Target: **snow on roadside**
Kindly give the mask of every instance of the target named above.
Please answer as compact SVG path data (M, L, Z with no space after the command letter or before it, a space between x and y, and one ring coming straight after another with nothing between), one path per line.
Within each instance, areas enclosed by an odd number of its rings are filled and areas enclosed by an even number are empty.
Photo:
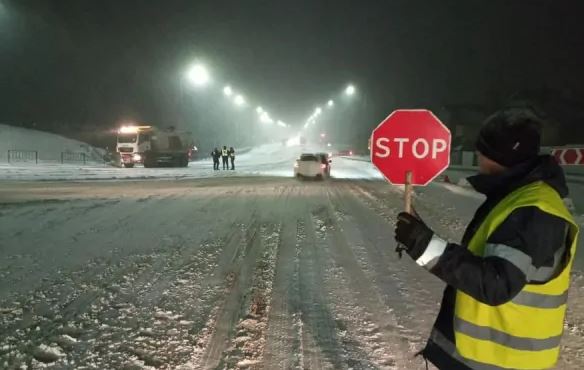
M96 161L101 162L105 151L101 149L95 148L86 143L76 140L67 138L53 133L2 124L0 124L0 162L7 162L8 150L33 151L37 151L39 161L59 162L61 159L61 153L84 153L87 157L87 161Z

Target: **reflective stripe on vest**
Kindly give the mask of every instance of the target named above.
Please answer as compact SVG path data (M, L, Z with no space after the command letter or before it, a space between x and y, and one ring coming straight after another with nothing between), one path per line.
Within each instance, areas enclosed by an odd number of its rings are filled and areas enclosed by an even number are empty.
M552 266L544 266L537 268L532 264L532 258L528 255L521 251L503 244L495 244L487 243L484 252L484 257L495 256L506 260L514 265L524 273L528 282L545 282L554 276L560 266L567 248L563 244L556 252L553 257L553 262Z
M496 255L505 258L525 271L531 272L533 277L547 276L549 281L539 284L526 284L520 293L509 302L496 306L489 306L460 291L456 291L454 325L455 345L439 334L434 334L436 344L452 355L452 350L456 353L453 357L475 369L545 369L555 366L559 353L559 348L566 308L569 277L579 231L578 227L556 191L543 182L536 182L515 190L496 205L476 231L471 240L468 247L471 252L478 256ZM507 217L517 208L534 206L545 212L563 219L570 225L568 237L570 254L564 269L555 275L548 270L537 270L531 264L531 258L521 253L516 253L509 247L498 245L488 245L487 239ZM558 262L561 256L556 256Z
M226 150L222 150L222 156L227 156L228 155L228 151Z
M503 368L495 365L491 365L477 362L463 357L459 354L454 344L450 341L441 333L434 328L430 335L430 339L434 343L440 347L449 355L456 360L475 370L500 370L505 368Z
M524 351L538 351L552 349L560 345L561 334L559 335L543 339L526 338L513 336L507 333L489 327L479 326L455 317L454 322L455 331L462 333L474 338L482 340L489 341L511 348Z
M522 291L516 296L512 300L513 303L520 305L538 308L557 308L567 303L568 295L567 289L565 292L559 295L551 295L534 293L526 291Z

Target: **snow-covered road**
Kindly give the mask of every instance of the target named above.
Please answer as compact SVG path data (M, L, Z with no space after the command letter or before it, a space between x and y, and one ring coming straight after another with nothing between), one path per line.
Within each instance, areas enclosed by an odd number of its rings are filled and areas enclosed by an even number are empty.
M257 176L171 181L0 182L0 251L0 368L18 368L25 363L33 368L118 369L150 368L171 369L253 368L258 369L423 369L421 361L412 357L423 344L438 308L443 284L405 258L399 260L394 252L393 226L397 212L402 208L401 190L376 180L334 180L322 182L300 182L290 178ZM460 202L459 197L473 198L435 185L417 194L418 212L442 234L458 240L476 200ZM573 283L561 368L576 369L584 365L584 283L578 272Z
M213 171L208 161L192 162L188 168L158 169L60 165L0 165L0 349L0 368L103 369L236 369L424 369L424 364L412 355L424 345L440 302L443 284L404 257L400 261L394 252L393 227L397 213L402 209L402 189L386 184L370 163L334 157L331 181L298 181L292 178L292 164L301 149L268 144L237 157L237 171ZM483 198L467 188L436 182L429 187L416 189L415 204L420 215L442 235L456 241ZM561 365L561 369L578 369L584 367L584 282L581 263L578 259L572 288Z

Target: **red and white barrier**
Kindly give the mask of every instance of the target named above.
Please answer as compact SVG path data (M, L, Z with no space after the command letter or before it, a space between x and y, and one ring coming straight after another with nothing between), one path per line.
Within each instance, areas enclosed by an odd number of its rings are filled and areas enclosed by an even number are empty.
M568 148L562 147L564 148L553 148L551 153L556 159L560 165L584 165L584 148Z

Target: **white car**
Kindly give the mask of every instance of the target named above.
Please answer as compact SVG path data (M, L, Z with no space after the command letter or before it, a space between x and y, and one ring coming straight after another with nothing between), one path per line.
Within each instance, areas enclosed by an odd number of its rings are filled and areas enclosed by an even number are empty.
M294 167L294 173L295 177L302 178L308 177L312 178L323 179L329 176L329 164L324 162L321 156L315 154L303 153L296 161Z

